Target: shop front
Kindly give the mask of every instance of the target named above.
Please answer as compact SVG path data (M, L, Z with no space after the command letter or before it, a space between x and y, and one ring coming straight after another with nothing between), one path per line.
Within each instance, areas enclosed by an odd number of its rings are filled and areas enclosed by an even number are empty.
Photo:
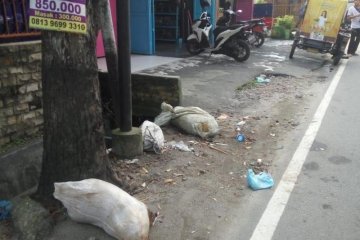
M191 28L192 20L198 18L202 11L199 0L130 0L131 48L131 52L135 54L143 54L148 55L159 54L159 51L164 48L161 47L165 45L168 50L175 50L178 48L191 32ZM98 39L97 50L97 56L102 58L105 54L101 34ZM211 0L211 7L207 10L211 16L217 16L216 10L219 5L218 0ZM111 9L113 18L114 27L116 32L116 0L110 0ZM212 18L213 25L215 27L216 17Z

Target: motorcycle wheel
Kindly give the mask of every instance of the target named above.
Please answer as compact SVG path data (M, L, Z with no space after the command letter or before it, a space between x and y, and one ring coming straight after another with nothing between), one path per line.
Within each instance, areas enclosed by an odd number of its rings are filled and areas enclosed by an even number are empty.
M196 55L202 52L204 50L200 48L200 45L197 40L193 39L186 41L186 47L188 52L192 55Z
M259 32L256 32L255 34L256 42L254 44L255 47L260 47L264 44L265 38L264 34Z
M241 62L245 61L249 58L250 54L250 49L249 44L242 40L238 40L235 48L232 54L232 56L236 61Z

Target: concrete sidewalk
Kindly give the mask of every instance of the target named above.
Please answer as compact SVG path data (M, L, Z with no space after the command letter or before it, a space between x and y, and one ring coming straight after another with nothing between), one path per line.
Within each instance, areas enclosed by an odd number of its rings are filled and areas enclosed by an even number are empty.
M131 71L132 73L144 70L150 68L151 68L165 64L166 64L180 60L182 58L166 57L151 55L131 55ZM103 72L107 72L106 59L104 58L98 58L98 64L99 70Z

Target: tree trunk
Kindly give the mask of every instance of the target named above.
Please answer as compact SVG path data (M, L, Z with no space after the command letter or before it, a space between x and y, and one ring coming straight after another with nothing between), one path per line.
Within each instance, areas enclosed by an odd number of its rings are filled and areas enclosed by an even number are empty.
M98 71L96 55L96 38L99 27L98 1L87 0L87 23L88 31L86 35L49 31L42 31L42 73L44 117L44 147L42 169L37 194L43 197L50 197L54 189L53 182L81 180L87 178L94 178L105 179L109 162L105 150L102 112L98 78Z

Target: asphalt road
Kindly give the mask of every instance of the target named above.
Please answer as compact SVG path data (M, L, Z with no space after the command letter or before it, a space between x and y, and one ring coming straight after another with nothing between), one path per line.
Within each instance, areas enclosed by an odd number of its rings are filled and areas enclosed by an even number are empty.
M283 41L269 40L262 48L252 49L250 60L240 64L220 55L213 55L209 57L207 53L156 69L149 73L164 72L181 76L184 91L183 106L195 105L210 111L226 111L237 107L237 102L233 98L234 89L262 73L277 73L286 74L291 76L327 79L321 89L312 89L316 93L310 106L308 122L303 124L292 134L291 138L284 140L285 149L280 153L273 170L276 187L271 190L253 192L244 197L243 201L233 212L231 220L226 224L219 225L209 239L243 240L322 239L359 239L360 226L359 207L359 194L356 188L359 184L359 165L357 161L359 154L357 147L359 140L357 136L359 125L357 120L360 113L357 110L360 86L357 82L356 66L360 60L355 57L347 61L343 59L337 67L332 66L332 61L329 55L316 54L297 49L291 61L288 57L292 41ZM339 83L332 98L328 97L329 107L323 110L324 114L322 125L318 124L319 132L312 131L313 137L308 145L308 149L301 149L301 155L305 158L299 163L294 162L298 170L296 177L291 184L293 188L285 188L285 197L276 195L276 191L286 170L303 138L309 125L313 122L312 117L315 113L334 77L339 79ZM273 209L267 207L273 196L279 201L274 204L281 205ZM341 77L336 71L345 66L344 73ZM275 213L266 215L266 212Z
M353 57L348 62L330 103L310 151L306 159L288 203L276 229L273 240L292 239L303 239L352 240L359 239L360 231L360 193L359 189L360 151L359 147L360 137L360 126L359 122L360 114L359 107L360 97L359 93L360 89L357 66L360 62L360 57Z

